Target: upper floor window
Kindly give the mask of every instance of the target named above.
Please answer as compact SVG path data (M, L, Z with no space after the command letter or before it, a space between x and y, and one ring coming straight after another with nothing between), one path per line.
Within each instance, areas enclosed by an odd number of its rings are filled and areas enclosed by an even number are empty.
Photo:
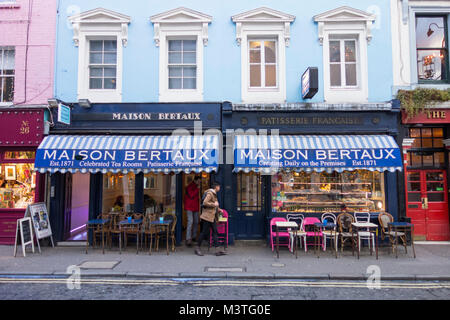
M277 42L274 40L251 40L249 43L249 56L250 88L273 88L277 87Z
M357 48L356 40L350 39L332 39L329 44L330 56L329 62L330 64L330 83L331 87L357 87L358 85L357 77L358 62L356 50Z
M117 59L117 40L91 40L89 44L89 89L116 89Z
M14 98L14 88L15 66L15 50L11 48L4 48L0 47L0 103L12 103Z
M168 71L169 89L197 89L197 63L196 54L197 40L169 40L168 49Z
M448 43L448 33L447 16L416 16L416 38L417 62L418 80L422 82L437 81L448 82L449 78L449 66Z

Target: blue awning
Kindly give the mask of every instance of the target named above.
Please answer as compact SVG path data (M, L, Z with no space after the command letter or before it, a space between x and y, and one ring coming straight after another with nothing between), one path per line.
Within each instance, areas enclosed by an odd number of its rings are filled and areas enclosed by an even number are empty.
M320 136L300 135L296 136L280 135L236 135L234 143L234 171L272 173L280 171L293 171L340 172L361 169L380 172L402 170L402 154L393 137L386 135L328 135Z
M219 137L215 135L182 135L160 136L88 136L54 135L47 137L43 140L36 153L35 170L42 173L69 172L95 173L100 172L126 173L131 172L138 173L161 172L165 173L194 172L208 172L217 171L218 167L219 147Z

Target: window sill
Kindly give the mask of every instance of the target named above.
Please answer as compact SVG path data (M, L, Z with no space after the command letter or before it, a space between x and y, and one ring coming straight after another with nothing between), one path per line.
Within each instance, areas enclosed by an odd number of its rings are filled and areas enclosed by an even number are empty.
M1 3L0 5L0 9L20 9L21 5L16 3L12 2L10 3Z
M0 102L0 107L8 107L13 106L13 102Z

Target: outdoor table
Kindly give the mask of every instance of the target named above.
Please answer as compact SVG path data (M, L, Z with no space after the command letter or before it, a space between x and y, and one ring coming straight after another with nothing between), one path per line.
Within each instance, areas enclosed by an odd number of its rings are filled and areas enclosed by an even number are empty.
M101 226L102 234L102 245L103 255L104 253L104 228L106 224L111 220L108 219L91 219L93 220L89 220L86 224L87 230L87 238L88 238L86 242L86 254L88 253L89 239L89 229L94 230L96 227Z
M128 221L128 219L119 222L119 227L120 231L119 236L119 251L121 255L121 243L122 229L123 225L125 228L132 226L139 226L142 222L144 220L140 219L133 219L130 221ZM139 230L136 235L137 239L136 240L137 249L137 253L138 255L139 247Z
M277 258L279 258L279 228L290 228L295 229L292 231L297 231L299 227L297 223L296 222L282 221L277 221L276 223L275 221L276 233L276 244L277 254ZM297 237L294 237L294 249L296 258L298 257L296 248L297 246Z
M320 234L321 229L329 229L332 231L335 248L335 256L337 259L337 255L336 236L336 224L332 223L325 223L327 224L321 223L315 223L314 226L314 246L316 251L316 247L320 244L319 236L318 238L317 234ZM318 257L319 259L320 250L318 250ZM325 241L325 239L323 236L323 241Z
M150 225L161 228L164 227L166 230L166 250L168 256L169 254L169 233L170 221L165 221L161 222L158 220L150 222ZM150 240L150 249L149 254L151 255L153 237L151 237ZM158 238L158 233L156 233L156 234ZM159 246L158 244L158 248L159 250Z
M362 229L369 229L369 231L367 232L373 233L375 238L375 243L376 259L378 259L378 225L373 223L367 222L362 223L354 222L356 223L352 223L352 242L354 241L353 236L354 238L355 230L356 232L357 237L359 237L358 232ZM357 256L359 260L359 249L360 251L359 245L359 241L356 241L357 245ZM370 252L372 256L372 246L369 247L371 247L371 251Z
M413 234L414 236L414 224L413 224L406 222L390 222L392 223L388 223L389 231L393 230L395 233L395 246L396 258L398 258L398 242L397 231L401 231L405 233L405 239L406 237L407 231L409 231L411 235L411 243L413 251L414 257L415 259L416 257L414 243Z

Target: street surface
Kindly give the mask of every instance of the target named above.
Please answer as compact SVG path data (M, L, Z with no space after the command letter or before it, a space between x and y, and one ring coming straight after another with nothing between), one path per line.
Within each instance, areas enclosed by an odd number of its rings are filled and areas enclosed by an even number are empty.
M133 279L111 278L99 279L87 278L79 280L68 278L43 278L1 277L0 282L0 300L30 299L35 300L45 299L56 300L67 300L71 299L82 300L100 299L141 300L273 300L319 300L323 299L362 300L395 300L399 299L414 300L450 300L450 282L381 281L379 289L368 289L366 281L325 281L303 280L252 280L200 279Z

